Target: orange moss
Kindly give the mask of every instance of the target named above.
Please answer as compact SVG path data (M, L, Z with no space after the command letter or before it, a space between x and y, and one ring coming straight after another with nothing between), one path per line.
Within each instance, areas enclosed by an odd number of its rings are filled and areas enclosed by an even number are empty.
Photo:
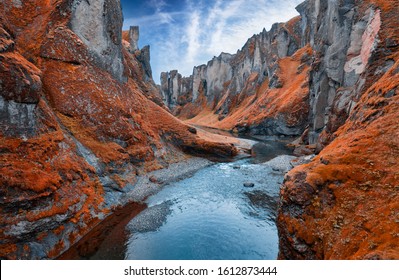
M53 258L57 257L60 253L61 252L64 250L65 246L65 245L64 241L59 241L54 247L54 248L49 251L47 255L48 255L49 258Z
M399 259L399 253L399 211L399 173L397 168L399 153L399 98L397 94L385 98L387 91L399 88L399 73L395 73L399 66L398 53L396 53L394 66L376 81L374 75L370 72L369 88L365 90L346 123L336 133L335 139L309 164L297 167L287 175L282 192L283 205L279 218L279 229L288 232L297 239L305 240L309 249L305 252L314 257L329 259ZM293 239L283 237L280 241L285 251L285 257L298 258L308 255L299 254L292 249ZM303 213L299 216L290 215L288 206L293 202L299 203ZM317 240L310 240L308 236L315 236Z
M251 40L249 44L249 47L248 48L250 56L253 57L255 50L255 46L256 48L255 44L255 40Z
M12 30L16 31L16 40L18 48L25 57L33 59L39 57L40 51L40 47L45 37L47 24L49 21L50 15L54 8L53 4L51 0L40 1L32 0L26 0L23 4L23 8L19 8L5 1L0 2L0 10L5 12L5 16L7 16L7 23Z
M79 120L60 114L58 116L63 123L83 145L90 149L98 158L101 158L104 163L117 162L128 160L128 155L121 146L114 142L102 142L96 139L95 132L95 128L93 127L82 126Z
M120 188L124 188L127 183L127 181L120 176L116 174L115 174L111 176L112 180L116 182Z
M301 17L299 16L297 16L288 21L289 22L284 23L284 27L288 30L289 34L294 37L298 45L300 45L301 39L298 33L295 29L296 25L297 27L301 19Z
M310 66L304 65L302 71L298 74L298 68L300 64L301 57L306 53L312 52L309 45L297 51L292 57L287 57L279 60L280 71L278 75L281 79L283 83L283 88L270 89L268 86L270 80L266 79L257 90L255 95L249 95L245 94L239 95L231 101L230 109L231 113L225 118L219 121L217 115L213 115L210 111L205 110L193 118L188 121L193 124L216 127L222 129L232 130L238 124L244 124L251 125L258 124L268 118L276 118L281 115L285 118L287 125L293 126L304 121L308 114L308 88L304 86L307 82L307 73ZM248 80L245 89L242 91L247 94L249 86L256 77L256 73L252 73L252 76Z
M2 258L2 259L15 260L17 259L17 251L18 249L16 244L0 244L0 250Z
M385 12L387 12L392 11L396 9L396 13L398 8L397 6L397 2L394 0L370 0L368 1L384 11ZM366 0L365 2L367 2Z
M130 39L129 35L129 31L125 31L127 30L123 31L122 32L122 39L126 41L127 42L131 41L128 39Z

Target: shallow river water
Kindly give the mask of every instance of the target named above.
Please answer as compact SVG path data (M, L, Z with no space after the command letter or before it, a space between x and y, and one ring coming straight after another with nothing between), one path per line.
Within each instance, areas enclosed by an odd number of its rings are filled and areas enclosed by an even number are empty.
M127 226L129 237L126 244L125 259L265 259L276 259L278 251L278 239L275 221L280 183L282 182L282 174L275 173L269 166L262 164L252 164L249 159L236 162L228 163L221 163L202 169L190 178L172 184L166 187L160 192L147 200L148 208L131 220ZM253 183L254 187L245 187L244 183Z
M148 198L144 204L130 204L114 213L101 223L79 242L62 255L59 259L123 259L156 260L169 259L207 260L222 259L226 260L265 259L276 259L278 252L278 235L275 221L277 212L279 189L283 179L284 173L269 165L269 161L279 155L290 154L290 150L286 148L285 143L280 141L262 141L258 141L252 149L252 157L228 163L219 163L203 168L190 177L163 187L158 193Z

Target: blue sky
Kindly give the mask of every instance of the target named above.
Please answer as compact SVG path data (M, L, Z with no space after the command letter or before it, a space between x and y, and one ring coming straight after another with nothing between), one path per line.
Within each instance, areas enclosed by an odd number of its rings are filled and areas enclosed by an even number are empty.
M214 56L218 56L221 52L236 53L253 34L260 33L264 27L268 30L274 22L284 22L297 15L295 7L304 0L216 0L212 1L200 0L149 0L145 1L133 0L121 0L124 14L124 30L128 30L129 26L138 25L140 29L139 48L149 44L151 48L151 63L155 82L159 83L160 72L176 69L185 76L191 75L194 66L207 63Z

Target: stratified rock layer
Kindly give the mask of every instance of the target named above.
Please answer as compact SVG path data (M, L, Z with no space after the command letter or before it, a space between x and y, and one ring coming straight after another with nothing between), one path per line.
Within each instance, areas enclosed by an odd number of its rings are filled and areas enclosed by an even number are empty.
M88 1L69 0L55 1L39 1L35 0L19 1L6 0L0 2L0 223L0 259L44 259L56 257L79 239L111 212L113 208L128 201L127 193L133 190L137 175L166 166L187 156L183 152L198 154L208 154L229 157L237 152L231 145L207 141L190 132L191 128L179 121L157 104L163 104L151 76L149 47L137 50L129 44L136 39L123 41L121 8L118 0Z

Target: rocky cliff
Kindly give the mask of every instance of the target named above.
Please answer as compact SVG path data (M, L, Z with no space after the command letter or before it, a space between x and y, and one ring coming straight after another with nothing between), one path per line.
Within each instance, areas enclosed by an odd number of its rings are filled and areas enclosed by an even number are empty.
M183 77L179 74L177 70L173 70L169 72L161 72L161 83L160 87L163 100L166 106L172 110L177 106L185 105L189 102L192 102L192 77L187 78Z
M310 163L296 168L287 174L281 193L282 198L278 220L280 240L280 259L399 259L399 253L399 201L399 175L397 166L399 153L399 117L398 113L399 57L398 17L399 7L397 1L308 1L297 8L302 15L303 44L309 42L314 51L314 60L310 73L310 104L311 108L309 141L318 143L319 155Z
M300 36L301 32L299 16L287 23L274 24L269 32L264 29L261 33L250 38L241 50L234 55L223 53L219 56L214 58L205 65L194 67L193 75L186 78L188 86L181 88L173 88L173 95L176 102L169 106L175 114L184 119L200 124L214 126L225 129L231 129L235 128L242 132L249 132L253 134L265 134L300 135L305 129L308 111L307 91L300 84L295 88L290 88L289 91L295 91L295 100L292 100L292 104L282 104L281 100L271 104L269 100L274 100L275 92L288 91L288 84L284 85L284 79L291 80L287 75L295 76L296 72L306 74L309 65L310 49L305 46L301 48ZM276 111L274 107L292 107L295 103L297 117ZM162 87L163 96L171 96L172 91L170 87ZM167 86L168 73L161 73L161 83ZM297 71L291 71L292 63L297 64ZM292 58L297 51L295 62ZM251 115L252 111L256 116Z
M121 8L119 0L84 1L78 0L36 1L2 0L0 4L0 230L0 259L39 259L54 258L85 234L111 212L113 208L128 200L126 194L133 189L138 176L148 171L165 167L170 163L187 157L184 152L230 156L235 154L235 148L228 144L222 144L201 139L194 131L159 106L161 99L152 79L149 64L149 48L138 49L134 32L123 41Z
M300 16L286 23L275 24L268 32L264 31L252 37L237 54L229 56L222 55L201 66L195 67L187 90L174 91L177 100L192 100L187 103L176 103L173 112L187 122L253 134L270 135L301 136L292 144L299 145L298 153L318 153L315 159L308 164L297 167L287 175L281 193L281 201L278 223L280 239L280 259L298 259L399 258L398 190L399 176L397 170L399 123L397 89L399 81L398 58L399 51L398 28L399 4L395 1L371 0L366 1L346 0L307 0L297 7Z
M128 51L124 53L125 57L125 61L129 64L128 70L130 75L136 82L140 84L140 88L142 88L145 95L147 97L158 105L165 108L160 92L157 86L153 80L151 67L150 60L150 46L146 45L140 50L138 46L139 36L139 26L131 26L129 31L122 31L122 41L124 48Z

